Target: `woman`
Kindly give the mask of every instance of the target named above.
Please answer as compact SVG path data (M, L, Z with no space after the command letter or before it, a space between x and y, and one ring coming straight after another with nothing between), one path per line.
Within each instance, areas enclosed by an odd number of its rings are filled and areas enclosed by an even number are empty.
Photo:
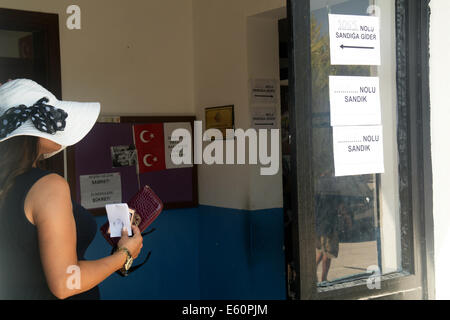
M97 285L109 276L123 267L125 263L138 256L142 247L142 237L138 228L133 226L133 237L128 237L127 232L123 231L117 250L114 254L95 261L85 261L83 255L96 233L96 224L91 215L80 206L72 202L68 184L64 178L56 174L37 168L37 161L50 157L81 140L92 128L100 112L100 105L96 103L82 103L59 101L50 92L31 80L19 79L0 86L0 281L0 299L63 299L71 297L81 299L99 299L99 294Z

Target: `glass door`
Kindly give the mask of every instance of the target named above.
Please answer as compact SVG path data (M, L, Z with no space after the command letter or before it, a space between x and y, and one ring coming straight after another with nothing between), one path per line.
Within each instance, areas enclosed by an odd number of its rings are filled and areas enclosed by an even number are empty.
M418 91L411 90L409 74L415 74L403 58L416 59L417 67L428 62L407 52L414 40L405 36L416 33L420 27L415 18L426 14L419 2L376 0L307 0L289 2L290 21L292 30L290 64L291 104L293 148L292 166L297 182L293 207L297 208L299 253L298 262L300 299L364 298L393 296L395 292L414 298L425 297L424 233L420 223L425 215L424 206L413 206L414 199L423 204L426 198L415 186L422 184L414 177L431 177L431 172L424 172L423 150L416 150L417 130L424 132L411 122L413 115L427 107L413 99Z

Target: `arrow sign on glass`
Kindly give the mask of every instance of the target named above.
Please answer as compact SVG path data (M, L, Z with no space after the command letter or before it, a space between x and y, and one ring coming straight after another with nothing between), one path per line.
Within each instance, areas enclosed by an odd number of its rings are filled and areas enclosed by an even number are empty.
M349 46L341 45L341 47L340 45L341 49L347 49L345 48L354 49L373 49L371 50L375 49L375 47L371 47L355 46Z
M381 65L380 44L380 22L378 17L350 15L341 15L329 14L330 51L331 61L331 65Z

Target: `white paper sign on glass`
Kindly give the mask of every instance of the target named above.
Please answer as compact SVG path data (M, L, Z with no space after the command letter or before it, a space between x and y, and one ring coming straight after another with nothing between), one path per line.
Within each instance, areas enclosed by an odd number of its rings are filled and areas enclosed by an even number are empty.
M379 17L351 15L341 15L329 14L330 51L331 61L331 65L381 65L380 42L380 22Z
M357 77L335 76L329 76L330 100L330 108L331 126L375 125L381 125L380 86L378 77Z
M333 139L334 153L335 177L384 173L383 135L383 126L350 126L348 127L333 127Z
M192 162L192 153L191 156L191 161L186 164L182 163L178 165L173 162L173 160L177 161L183 159L183 150L192 150L192 140L184 140L183 139L183 143L176 141L172 141L172 135L175 130L180 129L184 129L188 131L192 139L192 132L191 125L188 121L183 123L164 123L164 135L165 143L164 141L165 153L165 159L166 169L173 169L182 168L193 167ZM174 159L172 159L172 150L176 147L179 152L174 154ZM191 145L185 145L189 143Z
M81 200L81 205L87 209L101 208L110 203L118 203L122 202L122 197L121 178L120 173L106 173L108 174L86 175L81 175L80 178Z

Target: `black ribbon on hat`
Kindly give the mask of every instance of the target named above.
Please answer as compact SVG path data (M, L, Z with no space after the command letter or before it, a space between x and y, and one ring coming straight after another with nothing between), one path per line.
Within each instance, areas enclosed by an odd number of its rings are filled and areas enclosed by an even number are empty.
M22 105L8 109L0 118L0 139L4 138L18 128L30 118L36 128L40 131L50 134L54 134L58 131L64 131L66 124L66 119L68 115L65 111L46 104L50 101L47 97L42 98L33 105L29 107Z

